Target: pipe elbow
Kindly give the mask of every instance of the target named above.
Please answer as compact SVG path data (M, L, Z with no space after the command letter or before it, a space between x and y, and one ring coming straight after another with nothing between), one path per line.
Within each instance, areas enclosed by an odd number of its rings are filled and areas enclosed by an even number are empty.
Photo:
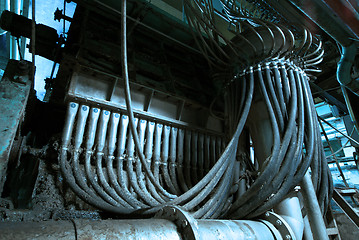
M337 75L337 79L340 84L345 86L351 83L352 80L351 75L351 69L354 63L356 54L357 52L357 47L356 43L353 43L347 47L342 46L342 52L340 61L338 62Z

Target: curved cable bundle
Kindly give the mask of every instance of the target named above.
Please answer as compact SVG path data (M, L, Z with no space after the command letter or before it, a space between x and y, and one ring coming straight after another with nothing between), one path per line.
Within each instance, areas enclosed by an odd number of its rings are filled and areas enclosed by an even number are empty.
M232 218L253 217L260 215L282 200L285 195L299 183L310 165L318 194L324 210L330 198L327 188L331 186L328 172L318 131L316 115L305 71L311 70L323 57L320 40L303 28L303 41L297 41L290 30L279 25L261 20L235 15L227 9L229 18L238 25L244 26L245 31L238 31L233 39L227 40L222 33L215 28L212 2L202 0L184 1L189 25L197 32L196 39L204 55L212 66L221 71L234 68L233 72L242 72L232 81L227 84L226 106L228 113L229 132L233 136L223 152L223 141L218 137L208 135L204 132L189 130L152 120L133 116L127 65L126 28L126 0L122 4L122 58L123 78L125 87L127 112L122 113L74 102L70 103L63 133L60 160L61 169L66 180L77 195L87 202L103 210L123 214L129 214L135 211L144 214L153 214L166 205L178 205L191 212L197 218L215 218L227 216ZM273 134L273 147L257 177L248 189L241 196L235 196L232 186L237 180L236 167L238 142L251 110L253 95L260 96L265 104Z

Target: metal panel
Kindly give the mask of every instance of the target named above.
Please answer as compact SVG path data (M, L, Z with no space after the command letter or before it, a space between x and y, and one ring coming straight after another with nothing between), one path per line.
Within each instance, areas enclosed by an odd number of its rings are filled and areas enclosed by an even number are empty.
M30 63L25 61L21 62L13 60L9 60L5 73L0 83L0 155L0 194L1 194L5 180L10 151L19 125L22 120L31 86L31 82L29 80L28 75Z

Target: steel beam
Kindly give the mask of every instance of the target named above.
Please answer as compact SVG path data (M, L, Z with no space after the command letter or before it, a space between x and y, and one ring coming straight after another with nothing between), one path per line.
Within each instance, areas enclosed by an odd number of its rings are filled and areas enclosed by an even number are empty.
M292 4L307 16L315 23L321 28L329 35L337 41L343 46L348 46L354 41L350 38L357 38L356 32L349 27L353 24L351 23L349 25L344 21L347 19L343 19L335 13L340 9L332 9L330 4L329 6L327 2L341 2L336 0L332 1L320 0L289 0Z
M334 189L333 194L333 199L336 203L344 212L353 223L359 228L359 216L355 209L352 207L350 205L338 191L337 189Z

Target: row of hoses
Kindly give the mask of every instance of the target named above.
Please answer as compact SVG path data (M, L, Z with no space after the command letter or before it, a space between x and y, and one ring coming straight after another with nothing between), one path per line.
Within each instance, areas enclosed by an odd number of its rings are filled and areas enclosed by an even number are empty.
M295 24L291 24L292 30L282 25L256 18L244 16L233 0L228 1L224 0L220 1L231 27L233 24L234 28L231 32L235 35L226 33L227 29L219 29L216 24L212 0L184 0L184 7L186 18L198 47L209 63L214 70L226 70L235 67L243 69L261 62L265 59L291 59L297 66L301 68L310 76L310 72L319 72L322 71L315 66L323 61L324 51L321 40L310 32L305 26ZM295 30L296 38L292 32Z
M60 159L60 166L66 180L77 195L87 202L103 210L123 214L133 213L152 214L167 205L178 205L190 212L197 218L215 218L227 216L232 218L255 217L269 209L282 200L284 196L298 184L311 163L312 175L323 210L330 199L327 189L331 186L330 175L324 158L320 135L317 131L315 109L305 73L289 61L268 61L259 65L254 70L251 66L234 82L230 84L228 90L233 85L240 83L240 94L232 94L235 98L227 102L227 108L232 109L229 117L232 137L222 154L215 163L210 164L204 155L200 157L202 162L198 166L198 159L191 157L185 169L180 161L176 164L170 161L181 159L181 134L159 134L154 131L153 136L157 135L157 140L149 136L141 127L142 119L138 119L139 123L134 118L131 101L127 68L126 25L126 1L123 1L122 30L123 77L125 86L127 113L123 115L103 109L91 108L91 114L96 111L101 116L95 122L91 116L88 120L81 115L88 106L80 106L75 103L70 103L64 131ZM267 107L273 133L273 146L272 151L258 177L244 193L234 195L232 186L237 180L236 167L238 141L248 117L252 103L255 85L260 87L260 92ZM189 171L189 167L206 166L214 165L209 169L202 169L198 178L192 181L187 178L194 173ZM122 119L128 116L128 133L124 134ZM150 129L150 121L144 124ZM83 136L87 128L87 137ZM157 144L149 144L152 140ZM186 187L180 186L187 183Z
M134 149L134 142L129 127L129 119L127 115L112 111L70 101L62 142L63 143L61 164L67 176L73 176L71 182L76 184L88 195L96 198L100 197L106 203L135 209L158 205L170 200L159 195L145 176L142 170L142 166ZM161 183L173 194L180 195L195 186L214 165L222 152L224 143L221 136L209 135L205 133L163 124L156 121L136 118L135 123L141 146L144 151L147 163L150 167L157 182Z
M264 101L268 115L273 135L271 152L263 163L259 163L258 176L246 191L234 200L227 215L232 218L253 218L272 208L286 197L287 193L293 190L295 186L299 185L309 167L311 167L312 178L323 214L329 203L332 190L332 178L325 158L313 100L309 86L307 75L299 68L289 62L268 61L249 71L254 71L256 88L254 95L260 97L260 101ZM230 104L231 111L234 115L230 116L232 122L236 122L239 116L234 107ZM235 104L244 100L231 101L228 98L227 102ZM240 91L231 94L232 98L236 98ZM258 150L261 146L255 146L254 151ZM259 121L254 124L261 124Z
M215 218L223 214L224 210L230 206L228 201L232 186L234 165L236 158L237 142L246 120L250 108L254 85L252 76L248 81L248 88L246 95L247 102L243 101L240 123L231 141L222 153L222 142L218 139L186 130L180 129L141 119L135 120L136 129L145 157L146 163L158 184L169 190L169 194L177 194L172 199L165 196L158 191L143 170L144 166L139 159L129 127L129 119L127 115L98 108L70 101L64 129L60 159L60 164L63 175L75 193L85 201L101 209L121 214L128 214L137 210L145 214L153 213L166 205L180 205L186 210L193 212L194 216L198 218Z
M254 88L254 79L253 72L246 80L247 84L244 103L238 108L241 116L232 138L220 156L217 150L217 158L206 174L205 166L211 164L211 160L202 158L203 171L197 171L199 177L186 175L187 168L181 167L181 163L177 164L175 176L164 160L168 155L162 153L176 152L177 159L181 159L181 143L179 135L169 143L166 139L172 134L154 134L152 139L147 133L144 138L141 129L141 118L137 124L133 115L127 70L126 41L126 1L123 1L122 36L123 71L125 84L127 113L122 115L118 113L78 104L74 102L70 102L64 128L60 158L60 167L66 181L77 195L85 201L103 210L121 214L129 214L135 212L143 214L150 214L155 213L165 205L179 205L185 210L192 212L195 218L216 218L223 215L229 208L234 165L236 161L237 143L245 124L250 109ZM198 165L199 150L192 149L184 151L192 152L189 164L193 167ZM128 133L124 134L123 118L124 116L128 117ZM182 187L182 191L176 191L176 186L172 190L171 183L175 185L187 184L187 189ZM146 128L150 130L151 122L147 122ZM196 178L192 181L182 178ZM184 142L190 143L187 137ZM162 163L157 165L159 158ZM154 122L155 127L160 125ZM175 158L170 153L171 159ZM172 146L171 151L168 146Z
M288 62L268 62L254 69L251 67L229 86L226 102L229 114L230 124L240 124L232 131L233 137L223 153L223 142L220 138L143 119L135 118L136 131L139 137L139 142L144 152L146 163L158 183L177 197L171 199L161 194L154 186L143 170L143 166L135 149L128 116L115 111L111 111L70 101L62 142L60 165L65 178L77 195L87 202L103 210L123 214L128 214L138 210L143 213L153 213L166 205L179 205L191 212L198 218L215 218L227 216L232 218L255 217L273 207L287 195L300 181L311 163L313 180L323 212L330 198L328 188L331 188L331 179L323 152L320 133L317 128L315 111L306 76L303 72ZM239 138L251 108L253 95L260 95L265 103L270 118L273 135L273 144L272 151L258 177L244 193L236 194L233 190L234 183L238 181L240 176L236 175L237 149ZM260 87L254 91L255 84Z

